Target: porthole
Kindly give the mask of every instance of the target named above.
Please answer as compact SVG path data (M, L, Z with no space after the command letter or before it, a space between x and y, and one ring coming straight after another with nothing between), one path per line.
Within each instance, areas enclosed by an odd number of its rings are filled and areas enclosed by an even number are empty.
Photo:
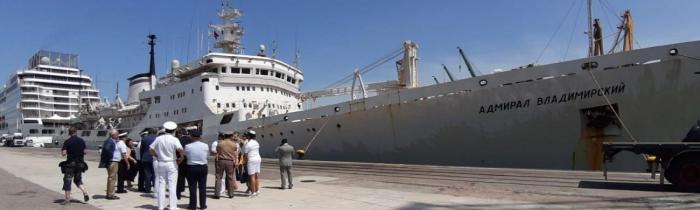
M340 111L340 107L337 107L337 105L334 109L335 112L339 112Z
M311 131L316 132L316 129L314 128L311 129L313 130Z
M339 124L335 125L339 128L341 128L341 124Z
M291 132L290 130L290 134L294 134L294 133L293 129Z
M484 86L488 84L487 80L480 80L479 83L480 86Z
M310 129L309 128L305 129L308 131L306 132L310 132Z
M271 133L268 135L271 137L275 136Z
M669 55L674 56L678 55L678 49L674 48L673 48L669 50Z
M280 136L283 136L283 132L280 132Z

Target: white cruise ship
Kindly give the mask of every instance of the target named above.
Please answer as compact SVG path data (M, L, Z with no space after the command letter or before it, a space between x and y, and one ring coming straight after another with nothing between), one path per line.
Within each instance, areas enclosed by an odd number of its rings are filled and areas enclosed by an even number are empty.
M41 146L46 143L50 143L54 137L62 134L65 129L76 117L82 107L94 105L100 103L99 92L95 87L91 78L79 69L78 55L47 51L42 50L34 54L29 60L27 69L13 72L0 92L0 133L7 134L21 133L27 139L33 140L35 146Z
M268 55L263 45L255 56L242 54L241 38L243 34L242 26L235 20L243 14L224 3L218 15L224 22L218 25L211 25L212 35L216 40L216 47L221 48L223 52L211 52L190 63L182 65L176 60L172 61L170 71L160 78L156 78L154 58L156 35L148 35L150 48L150 68L148 72L134 75L128 78L129 82L127 101L122 102L118 99L110 106L94 106L79 115L84 130L79 131L79 135L88 141L90 146L99 146L107 138L106 129L113 128L131 131L129 135L134 139L140 139L139 135L145 128L157 128L167 121L175 121L182 127L200 127L209 136L216 136L222 116L229 113L236 113L235 122L262 118L302 110L300 87L304 79L302 71L293 66L275 58L274 54Z

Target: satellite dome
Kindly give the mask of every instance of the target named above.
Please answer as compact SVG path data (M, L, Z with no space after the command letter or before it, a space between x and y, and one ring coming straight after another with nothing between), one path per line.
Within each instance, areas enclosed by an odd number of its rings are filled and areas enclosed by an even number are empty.
M40 58L40 64L48 64L50 63L50 59L47 57L44 56Z
M171 67L174 68L178 68L180 67L180 63L177 59L173 59L171 62Z
M260 44L262 45L260 45L260 50L263 51L265 51L265 45Z

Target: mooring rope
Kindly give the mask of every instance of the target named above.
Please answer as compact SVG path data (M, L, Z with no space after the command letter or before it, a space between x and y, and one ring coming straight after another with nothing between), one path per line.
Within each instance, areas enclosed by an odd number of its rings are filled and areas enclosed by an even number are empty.
M317 137L322 131L330 120L330 116L326 116L326 118L328 118L312 138L309 143L305 146L304 151L305 153L308 152L309 147L310 147Z
M610 109L611 109L613 113L624 129L629 137L635 142L637 142L637 139L633 136L631 132L624 122L623 120L613 106L607 95L603 91L602 95ZM602 88L597 79L593 74L591 68L590 70L590 66L587 70L589 74L599 90L602 89Z

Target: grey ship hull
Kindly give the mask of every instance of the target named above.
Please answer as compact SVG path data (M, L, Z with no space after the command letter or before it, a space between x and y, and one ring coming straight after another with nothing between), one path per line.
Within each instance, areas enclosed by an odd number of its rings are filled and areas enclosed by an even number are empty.
M607 95L634 137L640 141L681 141L690 126L697 122L700 112L700 61L668 54L669 49L676 48L686 55L696 57L700 54L700 41L657 47L598 57L505 72L443 84L407 90L290 114L221 125L223 129L239 129L255 125L263 156L274 157L274 149L284 137L297 148L308 146L306 158L320 160L500 167L593 170L600 169L602 160L600 145L602 141L631 141L630 137L616 119L604 128L591 128L585 111L604 109L608 105L602 94ZM646 166L640 155L623 154L609 167L613 170L638 170ZM582 69L583 64L594 60L599 66L591 71L602 87L599 89L587 71ZM482 81L488 81L487 85L481 86Z

